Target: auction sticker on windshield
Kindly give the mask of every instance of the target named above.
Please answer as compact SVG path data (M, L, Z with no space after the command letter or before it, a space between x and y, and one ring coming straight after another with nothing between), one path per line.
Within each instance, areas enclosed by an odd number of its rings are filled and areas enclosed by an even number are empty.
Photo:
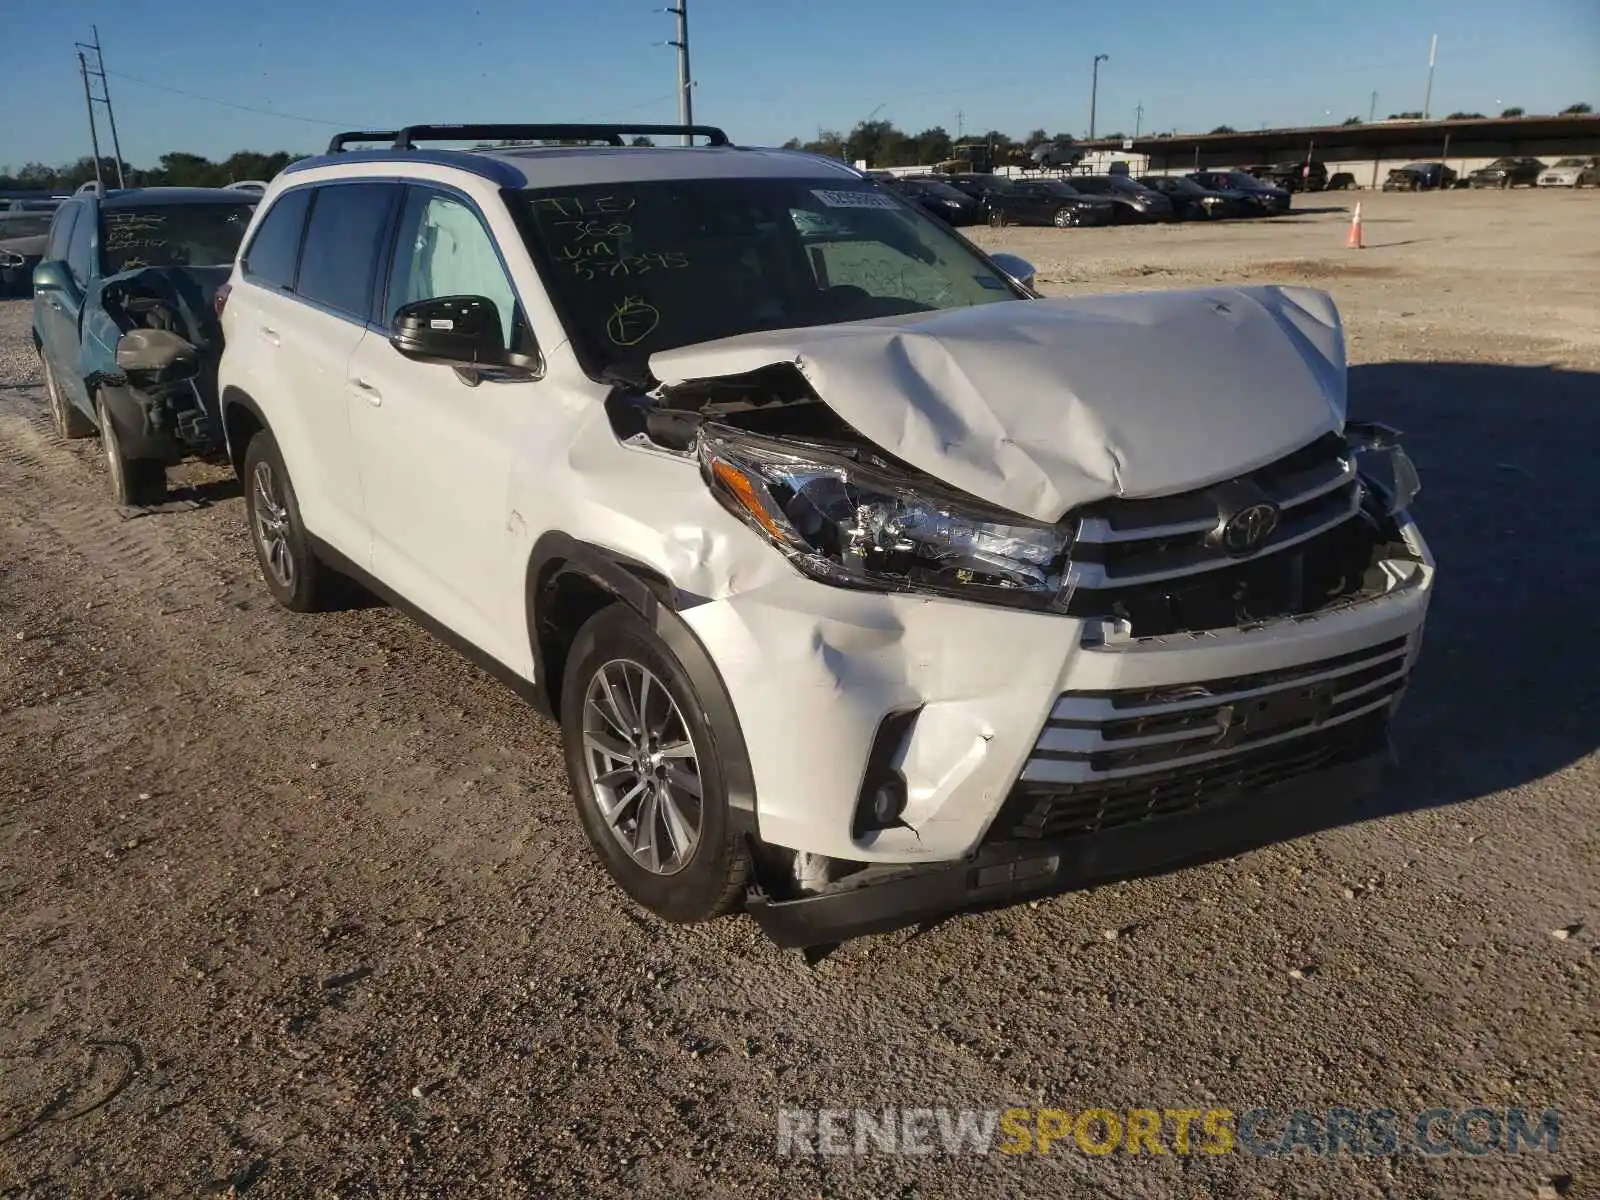
M814 190L811 194L825 205L835 208L898 209L900 204L890 196L880 193L859 191Z

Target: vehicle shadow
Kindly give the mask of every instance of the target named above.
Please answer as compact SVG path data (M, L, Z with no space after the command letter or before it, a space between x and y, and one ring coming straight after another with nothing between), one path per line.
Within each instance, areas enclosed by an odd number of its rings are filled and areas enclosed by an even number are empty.
M1350 368L1350 415L1400 428L1424 486L1414 511L1440 567L1423 649L1394 729L1398 760L1375 797L1328 815L1306 812L1294 826L1259 837L1243 831L1227 848L1126 877L1160 874L1333 828L1402 813L1465 803L1548 776L1592 754L1600 743L1600 531L1593 476L1600 456L1600 374L1488 363L1387 362Z

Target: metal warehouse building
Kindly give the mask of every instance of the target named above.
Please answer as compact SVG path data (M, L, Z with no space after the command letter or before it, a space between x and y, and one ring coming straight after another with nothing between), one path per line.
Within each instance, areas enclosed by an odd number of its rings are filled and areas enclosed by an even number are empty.
M1380 185L1389 169L1418 161L1442 161L1463 175L1501 156L1533 156L1550 163L1564 156L1600 155L1600 115L1469 119L1449 121L1388 120L1363 125L1296 128L1199 135L1191 134L1156 135L1121 141L1102 139L1080 143L1087 152L1086 163L1102 170L1114 161L1126 161L1135 173L1174 173L1193 170L1320 159L1332 173L1351 172L1360 188Z

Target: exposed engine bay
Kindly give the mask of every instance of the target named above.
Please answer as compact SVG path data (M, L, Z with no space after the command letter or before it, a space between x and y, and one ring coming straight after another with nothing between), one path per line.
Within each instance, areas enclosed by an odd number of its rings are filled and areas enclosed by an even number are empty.
M874 444L824 402L794 363L775 363L750 372L642 389L618 385L606 407L615 433L625 443L698 458L715 491L724 448L798 462L799 490L770 487L771 515L751 506L751 487L728 474L719 495L730 510L768 536L805 572L837 584L946 592L1062 613L1088 621L1085 640L1098 642L1189 635L1307 617L1380 596L1406 584L1422 561L1401 527L1415 487L1392 478L1396 453L1408 478L1415 478L1391 431L1351 424L1348 435L1328 433L1273 465L1221 483L1168 497L1132 500L1116 498L1080 507L1046 527L957 491ZM1273 503L1275 534L1253 554L1239 555L1220 549L1215 538L1239 505L1239 494ZM816 478L832 471L826 499L819 499Z
M115 369L100 369L96 380L121 407L126 418L137 417L147 442L170 441L172 454L204 454L220 449L223 439L216 394L216 372L222 344L220 328L211 307L217 283L226 277L225 268L215 281L194 269L175 267L139 268L107 279L102 286L100 307L109 326L92 331L97 341L114 349Z

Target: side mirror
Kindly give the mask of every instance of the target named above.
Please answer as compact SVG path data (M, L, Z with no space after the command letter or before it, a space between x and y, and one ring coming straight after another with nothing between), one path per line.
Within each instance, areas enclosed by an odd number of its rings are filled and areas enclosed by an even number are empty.
M66 262L62 260L47 260L36 265L33 274L33 285L36 292L71 292L74 288L70 272Z
M1036 269L1031 263L1019 256L1007 253L998 253L990 256L992 262L1011 278L1031 292L1035 286Z
M117 366L126 373L152 383L171 383L193 378L199 373L200 363L197 348L187 340L168 330L148 328L140 328L125 333L118 339L115 355Z
M396 311L391 327L390 342L398 352L414 361L460 367L503 367L509 365L500 314L495 302L484 296L457 295L415 301L404 305Z

